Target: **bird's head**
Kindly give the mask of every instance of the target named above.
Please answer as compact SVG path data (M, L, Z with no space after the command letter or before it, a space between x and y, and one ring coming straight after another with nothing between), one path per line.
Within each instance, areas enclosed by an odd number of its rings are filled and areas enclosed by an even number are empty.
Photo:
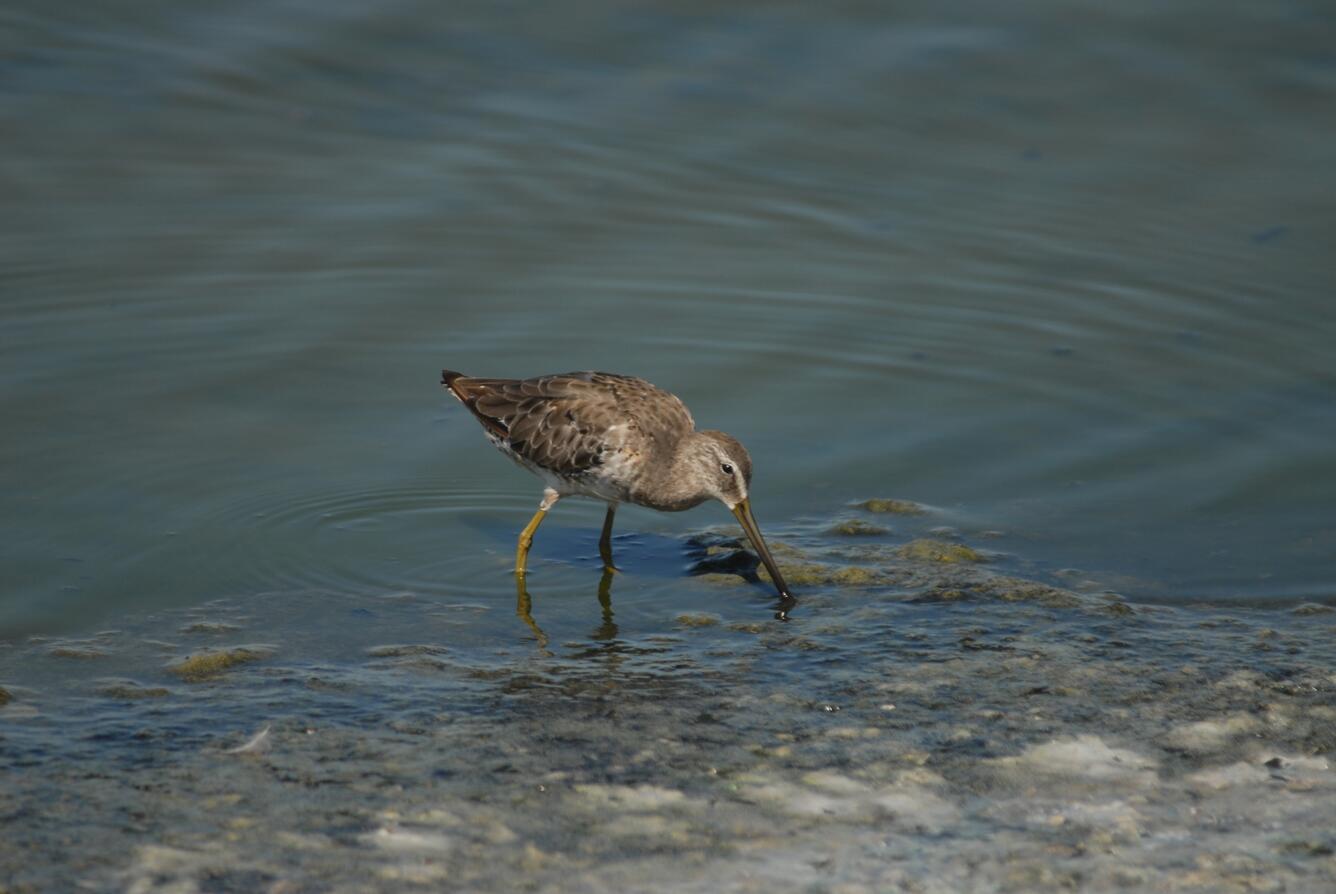
M724 503L730 510L748 498L752 469L751 459L743 445L725 432L707 430L700 432L696 441L697 449L693 458L697 466L697 476L709 496Z
M789 604L793 599L752 515L749 498L749 489L752 473L751 458L743 445L730 435L717 431L706 430L699 432L694 444L693 461L697 478L703 492L724 503L737 519L770 575L782 600Z

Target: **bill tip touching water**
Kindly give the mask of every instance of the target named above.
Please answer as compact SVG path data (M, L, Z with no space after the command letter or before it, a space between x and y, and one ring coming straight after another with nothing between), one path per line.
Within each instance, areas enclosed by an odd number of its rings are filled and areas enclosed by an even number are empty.
M546 484L539 508L518 537L515 573L522 578L535 531L553 505L564 496L581 496L606 502L607 510L599 543L600 554L606 567L612 570L611 531L617 505L626 502L662 511L681 511L715 498L734 514L773 580L781 603L778 617L784 618L795 603L752 514L749 495L753 467L748 452L734 437L719 431L699 430L681 399L639 378L600 372L573 372L522 379L478 378L443 369L441 383L478 418L490 443L517 463L537 475Z

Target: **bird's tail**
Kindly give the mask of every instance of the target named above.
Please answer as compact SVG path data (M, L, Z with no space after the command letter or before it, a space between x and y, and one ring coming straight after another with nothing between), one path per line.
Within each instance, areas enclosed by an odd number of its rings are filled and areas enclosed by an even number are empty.
M465 401L466 397L462 389L455 386L456 380L468 378L459 372L446 369L443 369L441 382L443 386L447 387L459 400Z
M467 407L486 428L502 438L508 436L508 428L505 422L493 415L478 409L478 399L491 394L494 384L507 380L485 379L474 379L452 370L442 370L442 384L449 389L456 398Z

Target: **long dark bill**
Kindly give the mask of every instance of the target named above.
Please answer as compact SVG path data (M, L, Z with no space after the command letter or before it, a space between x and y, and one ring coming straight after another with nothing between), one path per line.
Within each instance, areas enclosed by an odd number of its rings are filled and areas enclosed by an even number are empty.
M796 601L790 592L762 536L751 511L748 498L737 503L731 510L743 528L770 575L784 604L787 608Z

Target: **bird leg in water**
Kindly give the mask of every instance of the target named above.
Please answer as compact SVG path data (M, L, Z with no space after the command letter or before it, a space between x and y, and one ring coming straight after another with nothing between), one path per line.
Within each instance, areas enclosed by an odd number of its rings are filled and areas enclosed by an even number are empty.
M516 614L528 627L535 636L539 648L546 653L549 640L546 634L537 624L532 615L532 599L525 585L525 579L523 574L516 574L517 600Z
M538 510L520 534L517 549L515 574L521 577L526 573L527 556L532 543L534 534L549 510L561 497L554 489L546 489Z
M606 570L612 572L618 571L613 562L611 548L611 534L615 512L617 507L617 503L609 503L606 514L599 542L599 550Z

